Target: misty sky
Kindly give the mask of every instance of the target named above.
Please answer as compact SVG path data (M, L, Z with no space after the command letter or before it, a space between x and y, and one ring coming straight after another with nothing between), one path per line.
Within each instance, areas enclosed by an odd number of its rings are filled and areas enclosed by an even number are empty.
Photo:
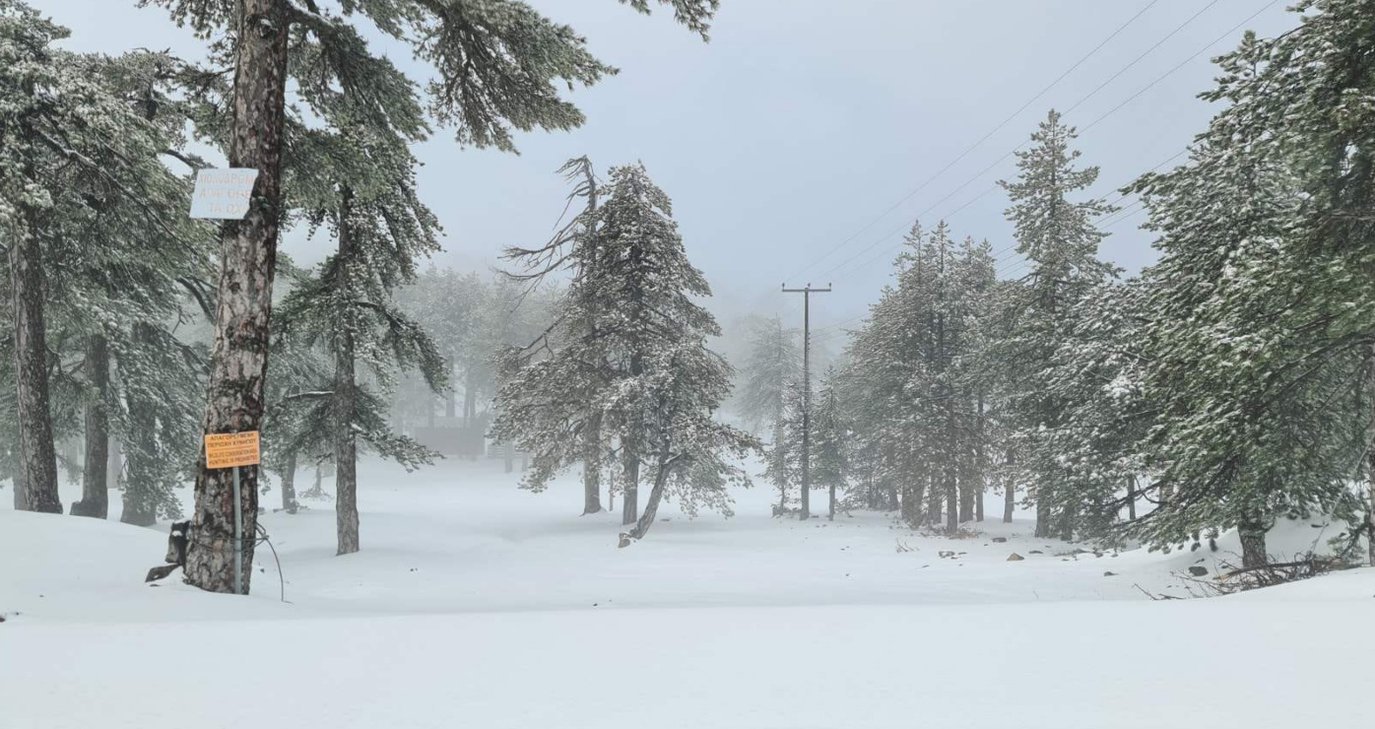
M1280 0L763 0L724 0L709 45L676 25L665 11L646 18L611 0L532 0L534 6L585 35L597 56L623 71L571 96L589 116L587 126L573 132L520 134L520 156L458 147L442 129L422 149L421 195L440 217L447 235L439 264L486 269L503 245L544 241L563 207L564 184L553 172L567 158L587 153L601 168L640 159L672 198L690 257L714 283L718 314L781 311L800 322L800 297L778 293L779 284L833 283L836 291L813 301L820 338L839 337L839 327L862 315L888 278L902 234L919 214L925 224L947 217L956 235L990 239L1008 277L1020 272L1003 215L1007 200L994 183L1014 170L1011 152L1053 105L1081 129L1083 161L1103 168L1097 194L1105 194L1181 151L1212 113L1194 94L1212 85L1209 58L1234 46L1242 25L1265 35L1281 32L1297 21ZM137 8L135 0L30 0L74 33L68 48L116 52L134 47L163 48L194 58L202 44L170 23L162 8ZM1137 210L1112 227L1102 254L1133 272L1154 258ZM910 194L1148 5L1149 9L1081 66L927 187ZM310 241L289 235L287 250L300 261L316 261L328 252L326 240ZM394 59L419 77L425 71L407 58Z

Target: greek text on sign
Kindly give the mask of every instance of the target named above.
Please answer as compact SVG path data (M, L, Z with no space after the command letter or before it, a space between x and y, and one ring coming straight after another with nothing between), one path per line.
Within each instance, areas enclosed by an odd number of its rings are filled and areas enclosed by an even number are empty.
M206 434L204 438L207 469L218 469L260 464L260 449L259 432L253 431L236 433L220 434Z
M197 172L189 217L201 219L241 219L248 213L253 187L259 172L254 168L231 168L227 169L204 169Z

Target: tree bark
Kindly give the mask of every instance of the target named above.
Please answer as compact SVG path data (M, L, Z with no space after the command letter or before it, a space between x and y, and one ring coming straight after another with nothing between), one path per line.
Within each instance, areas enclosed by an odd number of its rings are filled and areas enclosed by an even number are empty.
M296 514L299 508L299 503L297 499L294 482L297 466L297 453L293 451L288 454L281 480L282 502L282 510L289 514Z
M1247 569L1262 567L1269 563L1266 545L1266 531L1263 521L1254 513L1246 512L1238 524L1238 531L1242 547L1243 567Z
M344 322L334 336L335 366L334 395L332 400L336 478L337 556L359 552L359 517L357 509L356 434L353 427L356 404L355 345L352 316L346 314ZM353 235L350 223L352 192L346 186L341 193L338 229L338 252L335 264L336 289L345 300L352 298L350 274L355 256Z
M270 337L270 318L281 207L280 171L289 26L281 0L240 0L233 108L228 160L230 167L259 169L250 210L242 221L227 221L222 228L219 279L207 407L203 427L205 433L232 433L258 430L264 410L264 385ZM186 582L209 591L230 593L249 590L252 569L244 569L244 584L234 585L234 549L241 549L244 565L252 565L253 539L234 545L233 537L235 506L242 512L244 535L254 535L257 525L258 468L243 468L239 504L233 503L232 469L206 470L203 451L200 456L191 542L184 571Z
M583 481L584 491L584 515L603 511L600 499L600 478L603 453L600 415L595 415L588 419L584 435Z
M23 228L18 237L10 241L9 262L14 332L14 348L19 449L18 475L15 480L15 508L50 513L62 513L58 490L56 455L51 418L48 371L48 353L44 312L45 281L41 241L37 234L40 224L36 212L26 206L22 208Z
M109 360L108 341L104 335L99 333L88 336L84 365L94 391L92 398L85 406L84 419L84 451L82 481L83 491L82 499L71 506L71 514L104 519L108 517L108 464L110 452L109 419L106 406L109 387Z

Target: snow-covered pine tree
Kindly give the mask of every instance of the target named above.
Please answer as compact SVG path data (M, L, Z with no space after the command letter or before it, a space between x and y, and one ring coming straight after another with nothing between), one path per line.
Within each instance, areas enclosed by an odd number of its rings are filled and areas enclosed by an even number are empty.
M88 460L100 460L100 447L108 434L114 397L109 388L110 335L140 322L151 330L142 342L170 359L171 373L185 372L187 363L158 329L178 307L175 292L183 283L199 293L194 281L205 250L197 247L197 226L184 219L187 185L160 163L159 155L179 147L180 123L168 124L156 109L169 60L162 54L140 53L114 58L70 54L50 47L67 33L17 0L0 1L0 93L5 99L1 134L0 219L10 260L16 417L19 448L17 506L58 512L52 414L55 406L49 379L61 387L64 364L49 373L50 329L59 327L79 345L68 351L75 360L89 359L91 377L66 379L90 405L85 420L91 427ZM103 516L105 499L102 469L90 469L78 513ZM176 406L187 401L174 398L155 427L177 421ZM154 443L176 444L177 438L148 434ZM158 463L158 473L176 469L175 460ZM131 377L140 370L131 357L124 367ZM43 263L60 259L70 264L59 268ZM132 336L116 351L129 354ZM178 383L196 382L193 374Z
M330 83L302 86L302 93L312 99L334 129L305 133L288 141L288 205L299 206L313 229L324 224L336 239L337 251L287 295L278 307L277 320L283 335L323 346L334 363L330 397L317 399L311 407L329 409L328 428L333 444L336 479L337 554L359 551L356 462L359 437L384 457L395 459L409 469L431 462L432 452L389 428L386 395L394 388L397 370L415 369L436 393L447 388L447 367L431 338L394 303L393 291L414 279L418 261L438 249L438 222L415 193L415 159L407 145L420 139L425 127L422 113L408 81L385 64L376 64L370 98L361 104L348 88L336 92ZM368 368L373 387L360 380L359 362ZM329 78L324 60L320 74L303 73L304 77ZM315 56L301 54L309 63Z
M783 414L784 394L787 384L799 378L801 373L801 357L800 334L797 330L784 327L780 317L774 317L756 322L750 328L749 336L750 344L740 371L738 410L751 429L757 433L761 427L774 428Z
M837 381L838 374L833 369L828 371L822 381L816 400L816 410L811 422L813 430L812 466L811 475L814 483L828 490L828 518L834 520L840 492L847 488L849 478L850 446L850 435L845 411L841 404Z
M1167 546L1203 528L1238 527L1246 568L1266 563L1265 533L1280 515L1300 516L1314 510L1350 514L1353 497L1347 486L1370 449L1369 334L1375 330L1375 297L1370 294L1368 261L1375 244L1368 219L1375 178L1370 162L1375 151L1370 109L1356 101L1374 90L1370 2L1302 2L1296 9L1307 14L1299 28L1272 41L1248 34L1236 51L1220 59L1219 86L1203 96L1227 103L1193 145L1190 163L1166 174L1145 176L1136 186L1146 199L1162 253L1161 262L1147 272L1145 395L1158 409L1146 451L1161 474L1143 490L1161 505L1134 521L1133 532L1157 546Z
M578 206L578 212L559 228L548 242L537 248L511 247L504 256L518 264L521 270L507 275L532 287L540 286L550 274L562 271L571 272L573 283L570 294L588 299L577 309L578 318L567 322L564 332L569 336L584 336L594 341L599 339L599 303L591 294L596 290L584 283L600 274L599 267L605 263L597 251L597 213L600 183L591 160L584 156L569 160L558 170L572 185L565 210ZM601 483L602 465L609 453L609 444L602 427L602 413L593 395L585 405L585 412L577 431L582 457L584 496L583 515L601 512ZM589 352L591 359L583 364L589 371L605 373L609 368L603 356ZM540 346L550 344L545 333L533 345ZM513 365L519 367L522 363L518 356ZM585 331L575 331L580 325Z
M730 367L704 345L706 338L720 333L713 318L694 298L711 294L705 279L687 260L667 196L650 181L642 165L614 168L601 188L601 202L587 223L596 240L569 249L578 275L564 300L564 313L535 349L514 352L507 364L509 374L497 397L499 413L492 430L495 438L512 441L532 454L532 470L524 477L527 488L541 488L555 474L583 457L581 432L594 417L620 451L623 515L629 540L641 538L651 525L653 509L668 494L690 509L702 504L728 509L727 482L743 480L743 473L722 457L754 444L752 439L710 418L729 390ZM644 519L639 512L639 485L647 478L652 487Z
M1070 148L1077 132L1061 122L1060 114L1053 109L1031 137L1032 147L1017 153L1019 174L1015 181L1001 181L1012 203L1006 214L1014 226L1018 252L1031 262L1031 272L1023 278L1020 300L1015 303L1005 361L1018 370L1012 379L1019 389L1008 394L1009 415L1021 456L1017 466L1037 507L1036 535L1073 538L1076 496L1062 492L1063 469L1053 448L1041 435L1055 430L1063 420L1065 406L1043 381L1070 329L1075 304L1093 288L1117 274L1113 268L1096 257L1103 234L1092 221L1113 209L1100 200L1072 200L1098 178L1098 167L1077 167L1079 152Z
M783 516L800 511L800 495L790 499L790 490L793 484L800 484L801 474L801 443L803 424L802 410L804 405L801 379L795 378L784 382L780 394L780 410L773 422L771 442L764 448L763 455L765 462L763 477L773 484L778 493L778 503L774 508L774 516Z
M342 3L337 14L311 0L302 5L284 0L243 0L232 4L185 0L150 0L168 8L176 22L188 24L204 37L213 37L218 57L235 69L233 117L225 135L229 166L259 169L249 215L223 228L219 293L204 432L234 432L258 429L263 415L272 290L279 226L284 216L281 169L286 135L287 78L303 69L327 72L327 77L295 80L337 87L371 113L387 116L388 109L376 103L394 100L395 96L377 93L378 71L394 71L389 62L372 54L355 28L364 18L385 35L409 46L418 59L432 66L437 76L426 88L431 116L454 129L459 143L513 149L512 129L569 129L582 123L582 113L558 95L557 83L590 85L612 70L587 52L584 41L566 26L553 23L519 0L377 0ZM234 512L246 514L246 530L253 532L257 507L256 469L250 469L239 505L232 504L229 475L202 468L197 480L196 528L201 536L187 555L186 580L206 590L235 592L231 555ZM676 19L704 37L718 0L660 0L673 8ZM648 13L649 0L633 0L632 7ZM301 95L317 114L315 99Z

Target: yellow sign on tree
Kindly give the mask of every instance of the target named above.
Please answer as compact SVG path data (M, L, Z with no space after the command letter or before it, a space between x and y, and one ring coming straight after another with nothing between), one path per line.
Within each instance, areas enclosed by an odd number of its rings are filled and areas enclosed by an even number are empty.
M218 469L252 465L258 465L260 461L260 443L258 430L248 432L217 434L206 434L204 438L206 457L206 465L208 469Z

